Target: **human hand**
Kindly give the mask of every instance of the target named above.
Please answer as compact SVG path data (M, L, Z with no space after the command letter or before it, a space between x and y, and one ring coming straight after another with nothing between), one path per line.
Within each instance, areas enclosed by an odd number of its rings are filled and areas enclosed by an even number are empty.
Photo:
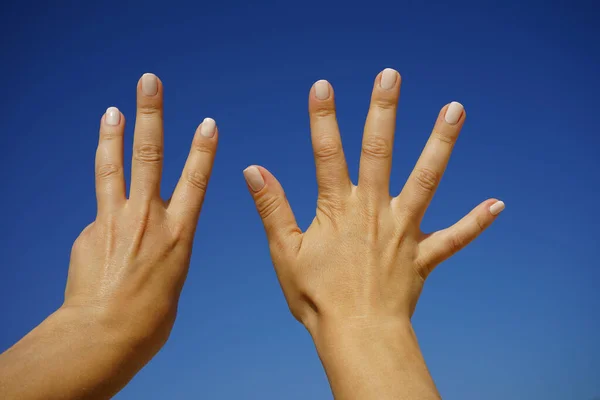
M492 223L505 204L494 199L486 200L453 226L431 234L422 233L420 223L441 179L466 116L461 104L453 102L442 108L428 142L401 193L394 198L389 195L389 185L396 114L401 78L395 70L386 69L376 77L364 132L358 185L354 186L349 177L336 120L333 89L326 81L318 81L311 90L309 98L309 112L319 194L315 219L304 234L299 228L281 186L271 173L259 166L250 166L243 172L265 227L276 272L292 314L305 325L317 343L327 341L352 330L369 331L370 340L375 331L391 326L410 330L410 321L426 278L437 265L467 245ZM356 393L355 389L346 393Z
M95 167L96 174L97 214L95 221L84 229L73 245L64 302L60 308L10 349L0 356L0 397L26 399L89 399L110 398L119 390L151 359L167 340L175 319L179 296L188 271L194 234L211 171L217 145L218 134L214 119L207 118L197 129L188 158L179 181L170 200L165 202L159 197L163 156L163 85L154 74L145 74L137 84L137 113L134 137L130 193L127 199L123 167L123 143L125 119L118 109L110 107L102 118Z
M147 341L152 353L160 348L168 336L174 321L180 292L184 283L189 265L194 234L210 175L217 145L218 134L214 120L206 118L195 134L191 150L181 177L170 200L166 202L160 198L160 187L163 158L163 85L154 74L144 74L137 86L137 114L134 138L130 195L127 199L123 167L123 140L125 124L124 116L114 107L109 108L101 121L100 136L96 156L96 188L98 207L96 220L84 230L74 243L63 308L80 309L96 314L101 319L117 325L136 341Z

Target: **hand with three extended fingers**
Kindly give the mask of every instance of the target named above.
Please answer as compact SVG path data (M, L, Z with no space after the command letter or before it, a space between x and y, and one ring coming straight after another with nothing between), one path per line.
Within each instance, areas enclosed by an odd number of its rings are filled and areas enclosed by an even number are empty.
M110 107L102 118L95 167L98 210L96 220L83 231L73 246L64 303L62 307L0 357L0 398L15 399L52 399L109 398L126 384L140 368L144 366L164 344L174 323L179 297L189 266L193 237L210 174L217 145L218 132L214 120L207 118L198 128L182 175L170 200L166 202L159 197L163 156L163 85L154 74L144 74L137 86L137 112L134 138L130 195L127 199L123 167L123 143L125 119L118 109Z
M431 135L401 193L394 198L389 195L389 185L396 116L401 80L396 70L386 69L376 77L363 136L358 185L353 185L349 177L336 120L333 89L327 81L316 81L309 94L309 111L318 187L316 217L305 233L300 230L280 184L264 167L248 166L244 174L265 228L275 269L292 314L306 327L312 336L328 377L336 399L426 399L439 397L422 357L410 321L425 280L434 267L466 246L491 224L504 207L504 203L494 199L486 200L453 226L431 234L420 231L420 223L441 179L466 116L462 105L454 101L441 109Z

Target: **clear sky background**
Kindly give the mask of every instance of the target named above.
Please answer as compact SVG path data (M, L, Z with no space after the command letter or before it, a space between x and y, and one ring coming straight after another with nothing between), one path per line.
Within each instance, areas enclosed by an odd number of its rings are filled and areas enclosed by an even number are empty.
M265 165L281 180L301 226L306 229L315 213L316 187L307 113L307 95L314 80L328 79L335 88L340 126L351 174L356 183L362 130L375 75L387 66L403 74L391 191L398 194L426 141L441 106L454 100L464 103L468 117L445 176L422 227L428 231L448 226L488 197L503 199L508 207L489 231L458 255L442 265L429 277L414 317L414 325L432 375L445 399L501 399L588 400L600 394L600 331L599 146L600 40L598 4L591 1L459 1L299 2L90 2L20 2L4 2L0 10L1 162L0 351L9 347L61 304L72 242L95 215L94 157L99 121L107 106L118 106L127 117L126 164L130 165L136 82L145 71L158 74L165 86L165 140L164 195L171 193L182 168L196 127L207 115L216 119L220 133L219 151L195 242L189 276L182 295L177 322L167 344L116 399L331 399L328 383L308 334L290 315L272 268L264 232L240 171L251 163Z

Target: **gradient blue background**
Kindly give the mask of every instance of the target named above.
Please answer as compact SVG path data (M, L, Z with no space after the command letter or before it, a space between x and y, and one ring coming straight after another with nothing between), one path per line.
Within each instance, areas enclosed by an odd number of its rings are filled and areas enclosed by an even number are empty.
M599 198L600 142L598 103L600 65L598 11L593 2L434 2L304 3L194 2L77 2L52 7L36 2L3 3L1 13L1 179L0 351L10 346L61 304L72 242L95 215L93 164L99 120L107 106L117 105L128 118L126 163L129 167L137 81L143 72L155 72L165 84L166 155L163 188L166 197L178 179L196 126L206 115L216 119L220 129L219 151L196 238L188 281L183 291L177 323L167 345L116 398L120 399L331 399L329 388L309 335L289 314L271 265L263 229L240 172L250 163L264 164L281 180L302 228L307 227L314 216L316 189L307 114L307 94L313 82L325 77L335 87L340 125L351 174L356 182L362 129L375 74L387 66L398 69L403 77L391 191L398 193L425 143L440 107L454 99L464 103L469 116L443 181L422 227L429 231L449 226L485 198L499 197L508 207L490 230L430 276L413 320L426 359L444 399L589 399L600 394Z

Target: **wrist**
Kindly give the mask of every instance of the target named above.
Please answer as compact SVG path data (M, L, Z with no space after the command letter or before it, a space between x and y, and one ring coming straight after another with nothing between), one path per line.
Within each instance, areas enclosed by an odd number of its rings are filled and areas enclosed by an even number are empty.
M337 318L333 317L321 318L308 329L316 346L318 351L330 351L347 350L354 347L364 348L365 345L370 346L375 344L388 342L400 345L408 345L414 343L415 336L410 320L407 318L391 316L378 316L376 317L349 317Z
M74 355L85 360L85 364L91 373L89 388L98 387L103 392L105 384L111 390L123 387L162 347L164 341L157 341L156 334L144 331L135 318L130 318L123 312L99 306L83 306L63 305L47 320L54 326L59 326L59 332L63 332L62 337L71 342L70 348Z
M165 343L170 333L175 319L176 305L167 305L161 302L138 304L144 302L120 301L114 301L97 303L70 297L59 309L56 313L69 320L77 320L79 324L85 325L88 329L97 331L123 346L136 348L138 352L149 353L149 357L153 356Z
M131 361L135 363L146 363L160 349L166 340L158 339L154 330L147 329L134 318L130 318L122 312L116 312L106 307L63 305L48 318L47 322L56 325L60 325L60 330L73 336L73 340L83 340L88 341L89 345L99 349L104 348L114 357L115 361L127 363Z
M333 318L321 319L309 330L312 336L318 353L326 372L336 399L396 399L410 393L410 398L431 399L440 398L425 364L416 337L409 319L400 317L385 317L345 318L341 319Z
M141 341L133 335L120 324L119 320L102 308L62 306L47 318L43 324L48 326L47 331L61 337L68 337L70 341L79 342L86 342L86 347L99 349L106 348L108 353L112 353L126 357L131 352L125 350L138 347Z
M153 354L146 345L116 326L116 322L101 309L85 307L63 306L56 311L2 355L0 359L0 398L38 398L42 392L47 399L70 398L110 398L132 378L136 372L143 367ZM24 378L28 382L24 386Z

